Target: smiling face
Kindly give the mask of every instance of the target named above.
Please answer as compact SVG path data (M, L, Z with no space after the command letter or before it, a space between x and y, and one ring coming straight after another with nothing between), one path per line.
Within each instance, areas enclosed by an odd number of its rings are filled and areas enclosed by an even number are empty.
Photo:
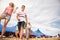
M26 10L25 9L25 5L22 5L21 10L22 11Z

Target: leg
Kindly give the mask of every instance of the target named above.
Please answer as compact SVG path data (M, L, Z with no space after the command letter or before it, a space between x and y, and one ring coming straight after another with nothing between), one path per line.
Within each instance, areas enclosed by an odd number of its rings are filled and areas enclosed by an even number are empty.
M28 40L30 35L30 31L27 27L26 32L26 36L27 40Z
M16 31L15 34L18 39L18 37L19 31Z
M1 19L5 18L4 17L4 15L2 13L0 16L0 22L1 24Z
M19 34L20 38L20 40L22 40L23 32L24 28L22 26Z
M8 22L10 21L6 19L5 18L4 24L1 35L1 38L5 32L6 27Z

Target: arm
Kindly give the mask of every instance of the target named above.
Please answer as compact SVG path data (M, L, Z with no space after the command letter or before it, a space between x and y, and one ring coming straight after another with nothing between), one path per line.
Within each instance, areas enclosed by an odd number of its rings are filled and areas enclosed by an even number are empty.
M17 6L13 11L14 14L18 8Z
M29 24L30 26L31 29L31 23Z
M27 15L25 15L26 23L27 26L28 22Z
M18 19L19 15L18 13L16 17L18 21L20 21L19 17Z

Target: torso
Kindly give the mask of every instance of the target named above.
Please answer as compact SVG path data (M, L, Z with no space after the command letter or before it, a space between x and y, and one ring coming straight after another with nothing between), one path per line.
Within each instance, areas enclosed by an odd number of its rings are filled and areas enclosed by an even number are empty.
M7 14L11 16L13 11L13 8L9 6L8 6L6 11L4 12Z
M18 15L18 19L19 17L20 21L26 21L25 18L25 14L26 16L25 12L19 12Z

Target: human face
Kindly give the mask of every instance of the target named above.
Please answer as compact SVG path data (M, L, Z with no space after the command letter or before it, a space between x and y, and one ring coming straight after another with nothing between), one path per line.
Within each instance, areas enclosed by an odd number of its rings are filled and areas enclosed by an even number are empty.
M25 6L22 5L21 10L24 11L25 10Z

